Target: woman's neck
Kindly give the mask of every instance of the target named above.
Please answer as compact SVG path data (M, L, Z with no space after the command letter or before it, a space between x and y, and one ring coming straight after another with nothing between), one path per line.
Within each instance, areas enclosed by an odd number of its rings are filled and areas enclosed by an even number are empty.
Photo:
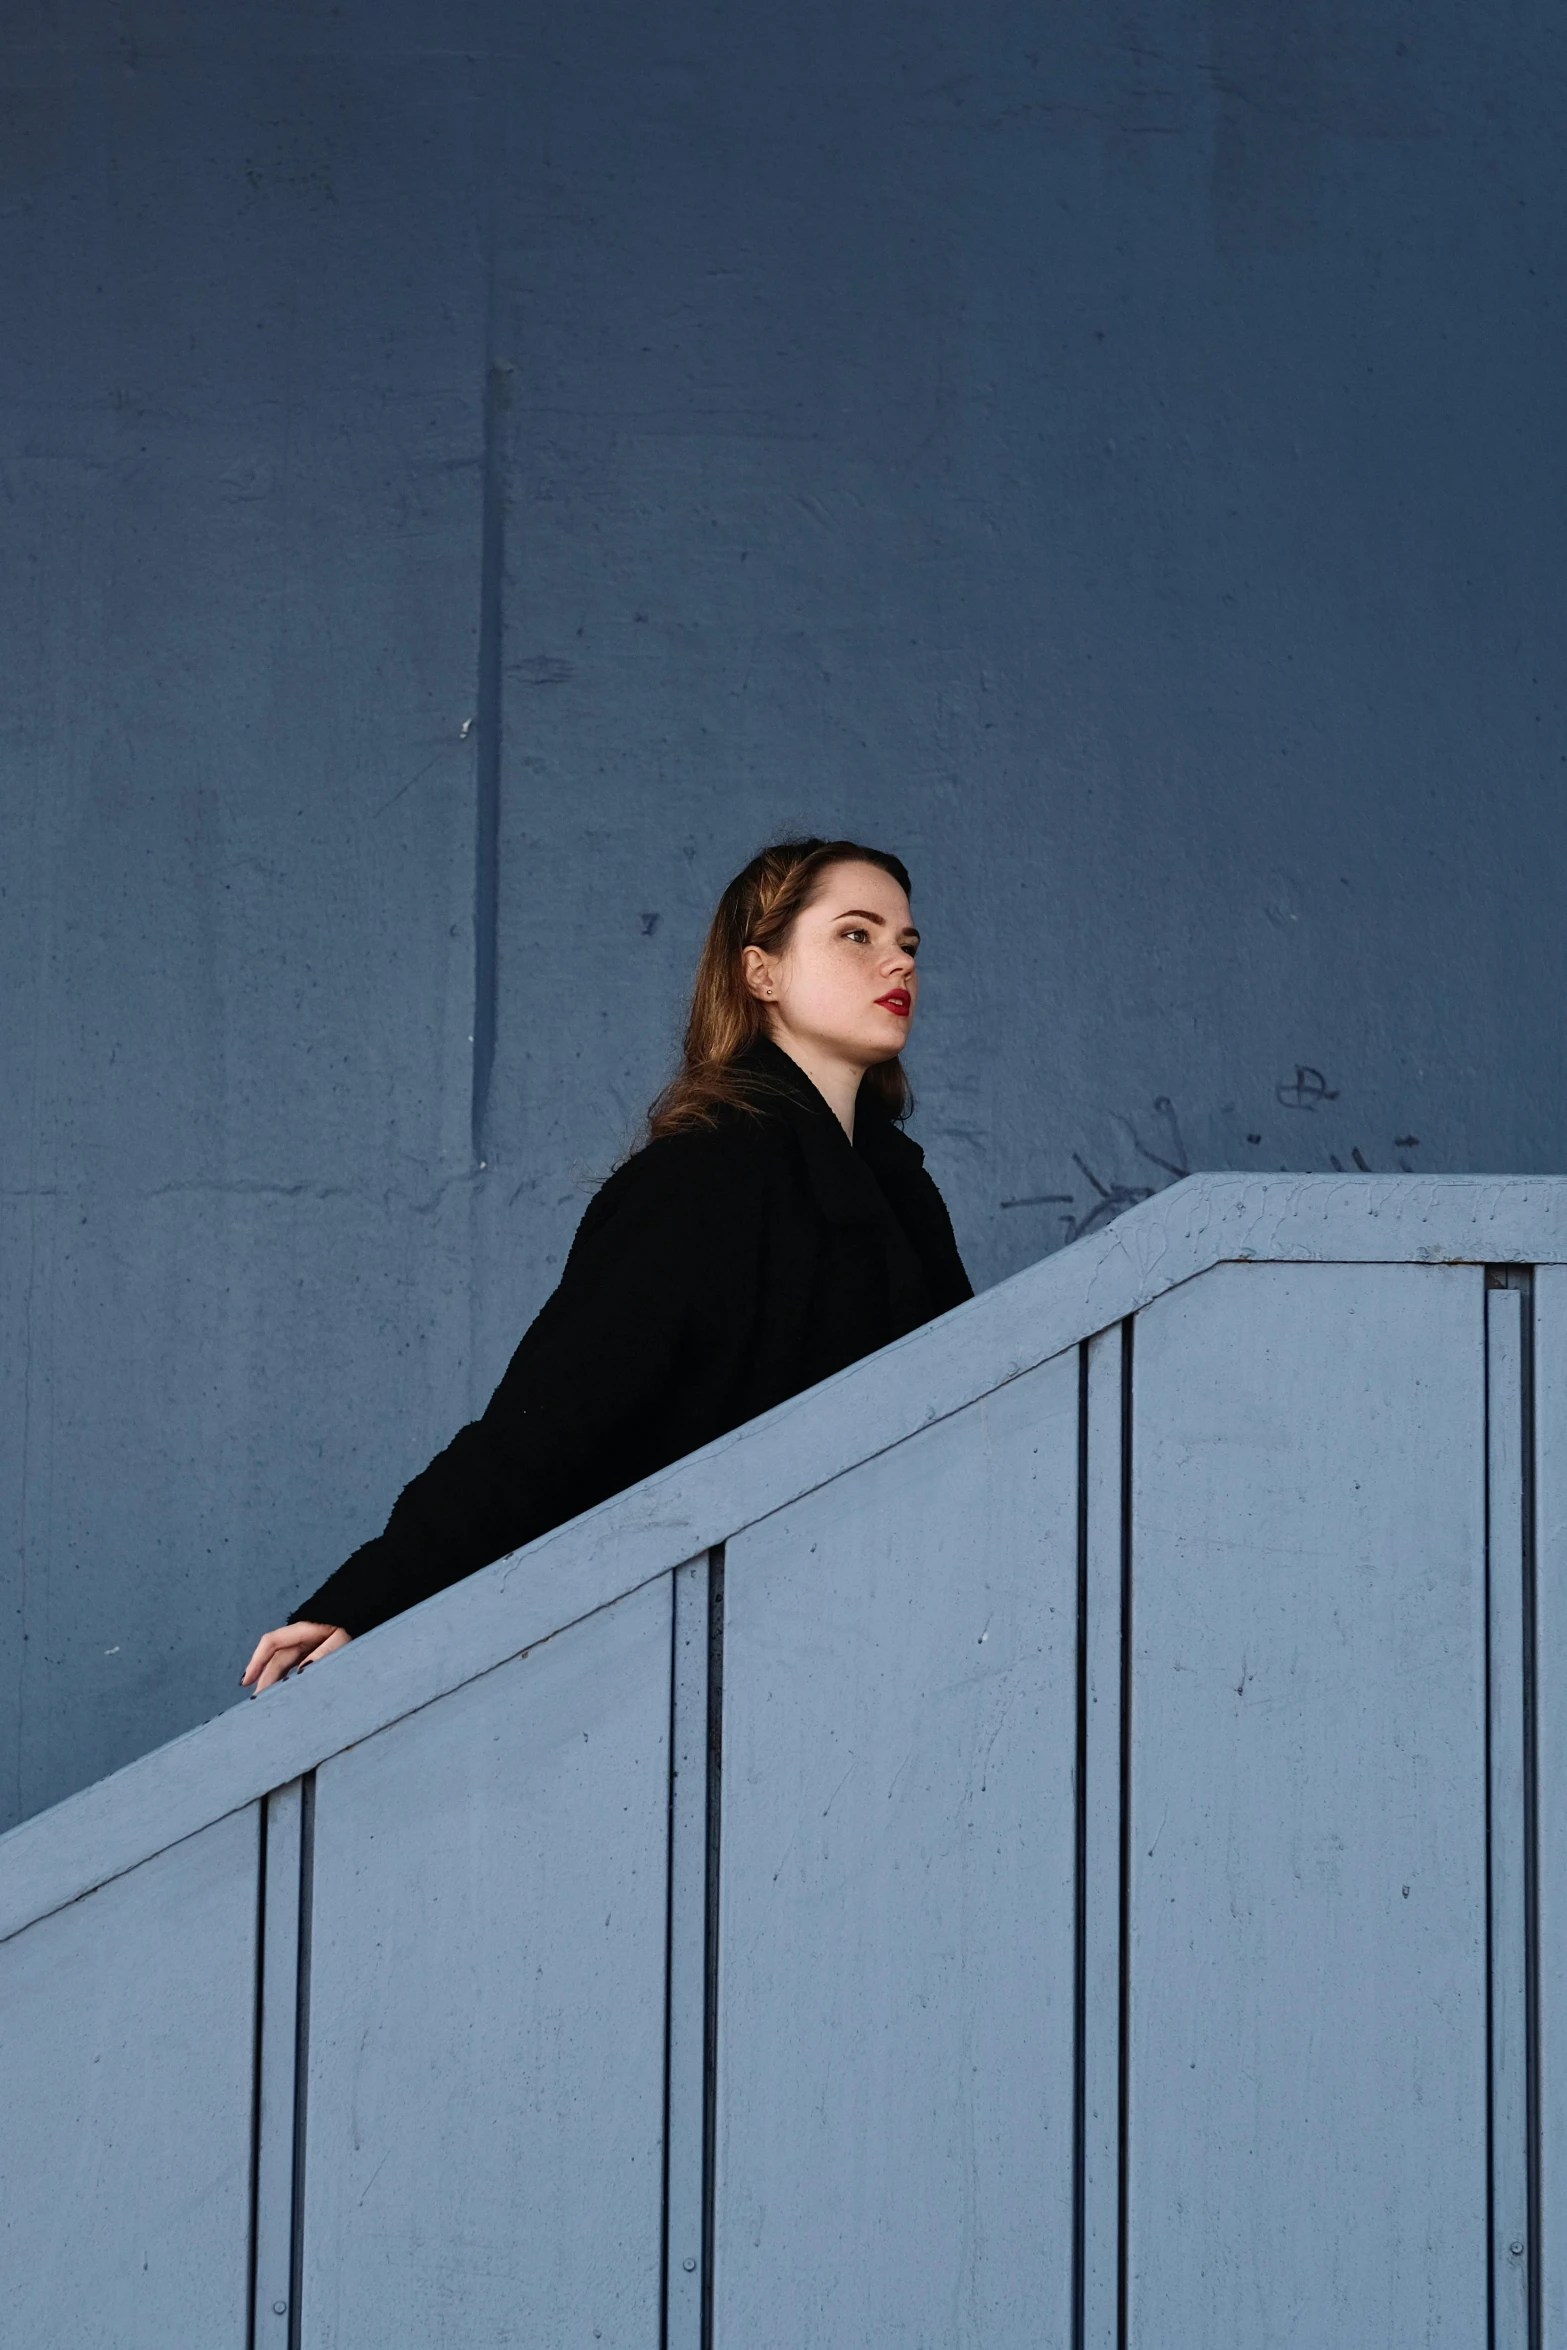
M812 1045L770 1031L771 1041L800 1068L827 1103L851 1142L854 1137L855 1109L863 1072L860 1068Z

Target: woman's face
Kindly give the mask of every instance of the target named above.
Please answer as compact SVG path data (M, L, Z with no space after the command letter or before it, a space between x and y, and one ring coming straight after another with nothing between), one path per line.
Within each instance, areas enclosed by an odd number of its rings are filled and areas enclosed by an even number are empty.
M782 953L773 956L754 946L745 950L747 982L767 1006L772 1034L809 1066L812 1057L824 1055L862 1070L898 1055L906 1041L917 995L916 952L919 941L906 894L891 875L871 864L852 862L830 866L820 877L816 895L797 917Z

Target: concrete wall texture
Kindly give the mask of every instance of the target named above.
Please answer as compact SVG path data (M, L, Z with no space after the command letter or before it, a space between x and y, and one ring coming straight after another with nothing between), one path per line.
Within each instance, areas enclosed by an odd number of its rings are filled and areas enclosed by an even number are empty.
M0 851L0 1487L6 1579L0 1674L0 1825L26 1814L228 1703L249 1643L380 1519L399 1483L482 1402L670 1059L694 948L717 888L760 841L794 827L853 832L906 854L929 950L913 1064L923 1140L978 1282L988 1284L1189 1167L1549 1170L1567 1162L1562 1042L1567 320L1567 35L1543 0L1218 0L1173 6L801 0L785 12L700 0L13 3L2 35Z

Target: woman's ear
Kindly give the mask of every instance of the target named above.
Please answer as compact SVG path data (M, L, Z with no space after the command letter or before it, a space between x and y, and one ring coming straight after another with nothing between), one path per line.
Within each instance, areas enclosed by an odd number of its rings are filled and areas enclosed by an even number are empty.
M770 959L762 949L750 944L742 949L741 959L743 976L748 990L755 996L765 999L774 993L774 980Z

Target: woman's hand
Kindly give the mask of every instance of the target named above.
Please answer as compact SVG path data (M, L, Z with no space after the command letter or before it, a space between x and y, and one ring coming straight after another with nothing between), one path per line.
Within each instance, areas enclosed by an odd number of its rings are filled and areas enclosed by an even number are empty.
M264 1634L258 1643L242 1677L242 1684L256 1694L274 1684L291 1670L316 1660L346 1645L352 1636L342 1628L318 1623L302 1622L289 1624Z

